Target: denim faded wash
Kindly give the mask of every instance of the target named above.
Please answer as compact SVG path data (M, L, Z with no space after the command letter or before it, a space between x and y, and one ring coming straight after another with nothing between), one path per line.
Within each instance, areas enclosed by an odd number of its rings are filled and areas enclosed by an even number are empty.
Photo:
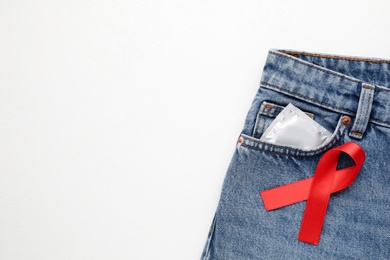
M247 115L244 126L236 144L236 148L224 181L220 199L206 242L201 259L235 260L264 259L390 259L390 64L390 60L310 53L288 50L270 50L263 70L260 86ZM272 211L266 211L258 192L313 176L318 161L325 152L346 142L355 142L363 148L366 154L366 160L355 181L347 188L331 195L319 244L316 246L298 241L297 237L301 223L305 202L298 203ZM260 137L267 127L283 108L290 103L299 108L332 133L331 138L321 145L312 149L303 149L261 142ZM339 168L351 165L350 157L339 158Z

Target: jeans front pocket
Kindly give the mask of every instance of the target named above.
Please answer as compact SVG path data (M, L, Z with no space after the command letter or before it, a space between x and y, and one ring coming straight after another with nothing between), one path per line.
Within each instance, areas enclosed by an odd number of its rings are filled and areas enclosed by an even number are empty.
M305 149L296 147L274 144L262 141L258 138L241 133L238 142L238 146L245 147L249 149L262 151L266 153L300 157L305 156L312 156L324 152L329 149L336 146L341 143L343 137L348 126L343 123L343 119L344 115L341 115L333 132L331 136L322 144L316 147L309 149Z

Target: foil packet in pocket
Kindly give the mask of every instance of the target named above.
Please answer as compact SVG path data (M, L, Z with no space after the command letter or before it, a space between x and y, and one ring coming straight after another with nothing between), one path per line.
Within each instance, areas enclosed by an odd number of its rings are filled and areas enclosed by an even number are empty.
M304 149L309 149L317 147L324 143L331 137L331 133L312 119L302 111L290 103L282 110L265 131L260 138L261 141L274 144L294 147Z

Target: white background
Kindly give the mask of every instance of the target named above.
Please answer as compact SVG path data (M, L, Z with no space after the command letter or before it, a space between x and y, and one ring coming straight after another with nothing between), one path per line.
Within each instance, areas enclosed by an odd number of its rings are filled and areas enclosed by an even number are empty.
M199 259L218 200L223 180L247 112L257 90L266 56L269 48L282 48L338 54L390 58L389 1L276 1L204 1L172 0L158 1L110 0L72 0L54 1L0 0L0 259L35 259L39 260L76 259Z

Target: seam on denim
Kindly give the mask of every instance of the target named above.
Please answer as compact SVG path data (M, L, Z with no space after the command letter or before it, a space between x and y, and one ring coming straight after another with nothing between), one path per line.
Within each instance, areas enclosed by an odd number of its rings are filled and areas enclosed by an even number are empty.
M285 54L283 56L283 54L271 51L270 52L270 53L283 57L293 60L304 65L309 66L320 71L322 71L326 73L332 74L338 77L352 81L356 82L357 83L361 83L363 82L359 80L349 76L333 71L329 70L330 69L325 69L316 65L310 63L299 59L300 58L292 58L292 57Z
M282 155L287 156L302 157L306 157L311 155L312 154L304 155L295 154L291 154L284 152L277 152L277 151L261 149L261 148L245 144L246 143L244 143L240 145L249 148L247 149L252 149L265 152L266 153L270 153ZM299 152L295 151L293 152L297 152L297 153Z
M259 144L259 143L267 145L268 144L262 141L259 141L258 139L248 136L244 136L244 138L249 139L253 142ZM275 144L272 144L272 146L277 148L281 148L282 149L287 147L285 146ZM296 148L289 148L290 150L294 150L301 151L300 149ZM255 146L248 145L246 146L253 147ZM241 144L245 144L244 142ZM263 150L262 148L261 150Z
M258 127L258 122L259 118L258 120L259 115L256 119L255 123L255 127L253 131L252 135L256 136Z
M287 58L295 61L304 65L306 65L322 71L328 73L329 73L347 80L350 80L357 83L363 83L363 81L359 80L354 78L337 72L322 68L317 65L312 64L306 61L301 60L298 58L294 56L296 58L292 58L285 54L287 53L283 52L283 54L274 51L270 51L270 53ZM382 91L390 92L390 89L388 88L383 87L379 86L376 86L376 88L381 90Z
M258 121L261 120L261 116L260 118L261 113L264 109L263 105L262 103L259 111L257 114L256 120L255 123L255 128L253 134L255 136L257 135L258 127L260 122Z
M214 236L216 224L216 220L217 214L218 211L216 211L213 218L208 234L205 247L201 257L204 257L200 260L205 260L209 259L210 255L211 243Z
M285 89L268 83L263 81L259 82L265 87L268 86L271 88L273 88L281 91L282 92L288 93L302 98L303 99L308 100L321 105L328 106L334 109L339 110L343 112L345 112L355 117L356 113L346 109L340 108L336 106L332 105L322 102L316 100L302 95ZM385 124L386 126L390 126L390 121L386 121L380 120L376 118L371 118L370 121L372 122L376 122L381 124Z
M280 51L287 54L291 54L308 56L324 58L331 59L335 59L348 60L355 61L366 62L383 63L390 64L390 60L384 59L368 58L350 57L339 55L318 54L314 53L303 52L297 51L280 50L278 50Z
M264 118L263 118L261 126L261 130L259 131L262 131L258 134L260 134L264 133L265 126L268 119L266 116L267 114L267 116L271 116L271 111L273 108L268 107L266 108L267 110L266 115L263 115Z
M271 150L261 149L261 148L245 144L244 142L240 145L246 147L249 149L252 149L265 152L266 153L270 153L287 156L294 157L305 157L314 156L323 152L327 150L331 147L338 143L345 135L345 128L340 135L337 135L333 141L324 147L320 149L311 151L309 152L302 151L298 149L294 148L282 148L287 151L291 151L291 153L285 152L279 152ZM278 146L276 145L275 145L273 146ZM304 154L301 153L306 153Z
M264 115L261 115L260 122L258 129L257 135L260 139L260 137L263 132L264 127L266 119Z
M334 109L340 110L340 111L348 113L353 115L354 117L355 113L355 112L345 109L339 107L326 103L316 100L312 98L307 97L298 93L273 85L263 81L261 81L261 84L265 86L269 86L269 87L277 89L283 92L285 92L293 95L304 99L309 100L315 103L330 107Z
M246 147L249 149L252 149L265 152L267 153L271 153L281 155L287 156L302 157L307 157L307 155L297 155L285 154L287 153L273 151L261 149L260 148L245 144L246 143L242 143L241 146Z
M255 123L255 127L253 132L253 136L257 136L264 132L264 130L266 123L267 119L265 116L267 115L271 117L272 117L271 113L272 109L276 109L276 105L271 103L272 107L267 107L268 103L265 101L264 100L261 104Z
M257 135L258 128L260 117L261 110L263 110L262 104L259 112L258 112L255 123L255 128L252 134L255 136Z
M256 122L254 123L256 124L254 133L252 134L255 136L257 136L261 134L263 130L265 123L265 121L264 114L268 114L268 111L267 113L265 112L267 108L263 101L261 105L260 109L258 113Z
M383 121L375 118L371 118L370 121L379 123L380 124L384 124L388 126L390 126L390 122L388 121Z
M270 116L271 112L273 108L267 107L266 106L266 110L265 115Z
M383 87L379 86L375 86L376 91L377 90L380 89L380 91L390 92L390 89L388 88Z

